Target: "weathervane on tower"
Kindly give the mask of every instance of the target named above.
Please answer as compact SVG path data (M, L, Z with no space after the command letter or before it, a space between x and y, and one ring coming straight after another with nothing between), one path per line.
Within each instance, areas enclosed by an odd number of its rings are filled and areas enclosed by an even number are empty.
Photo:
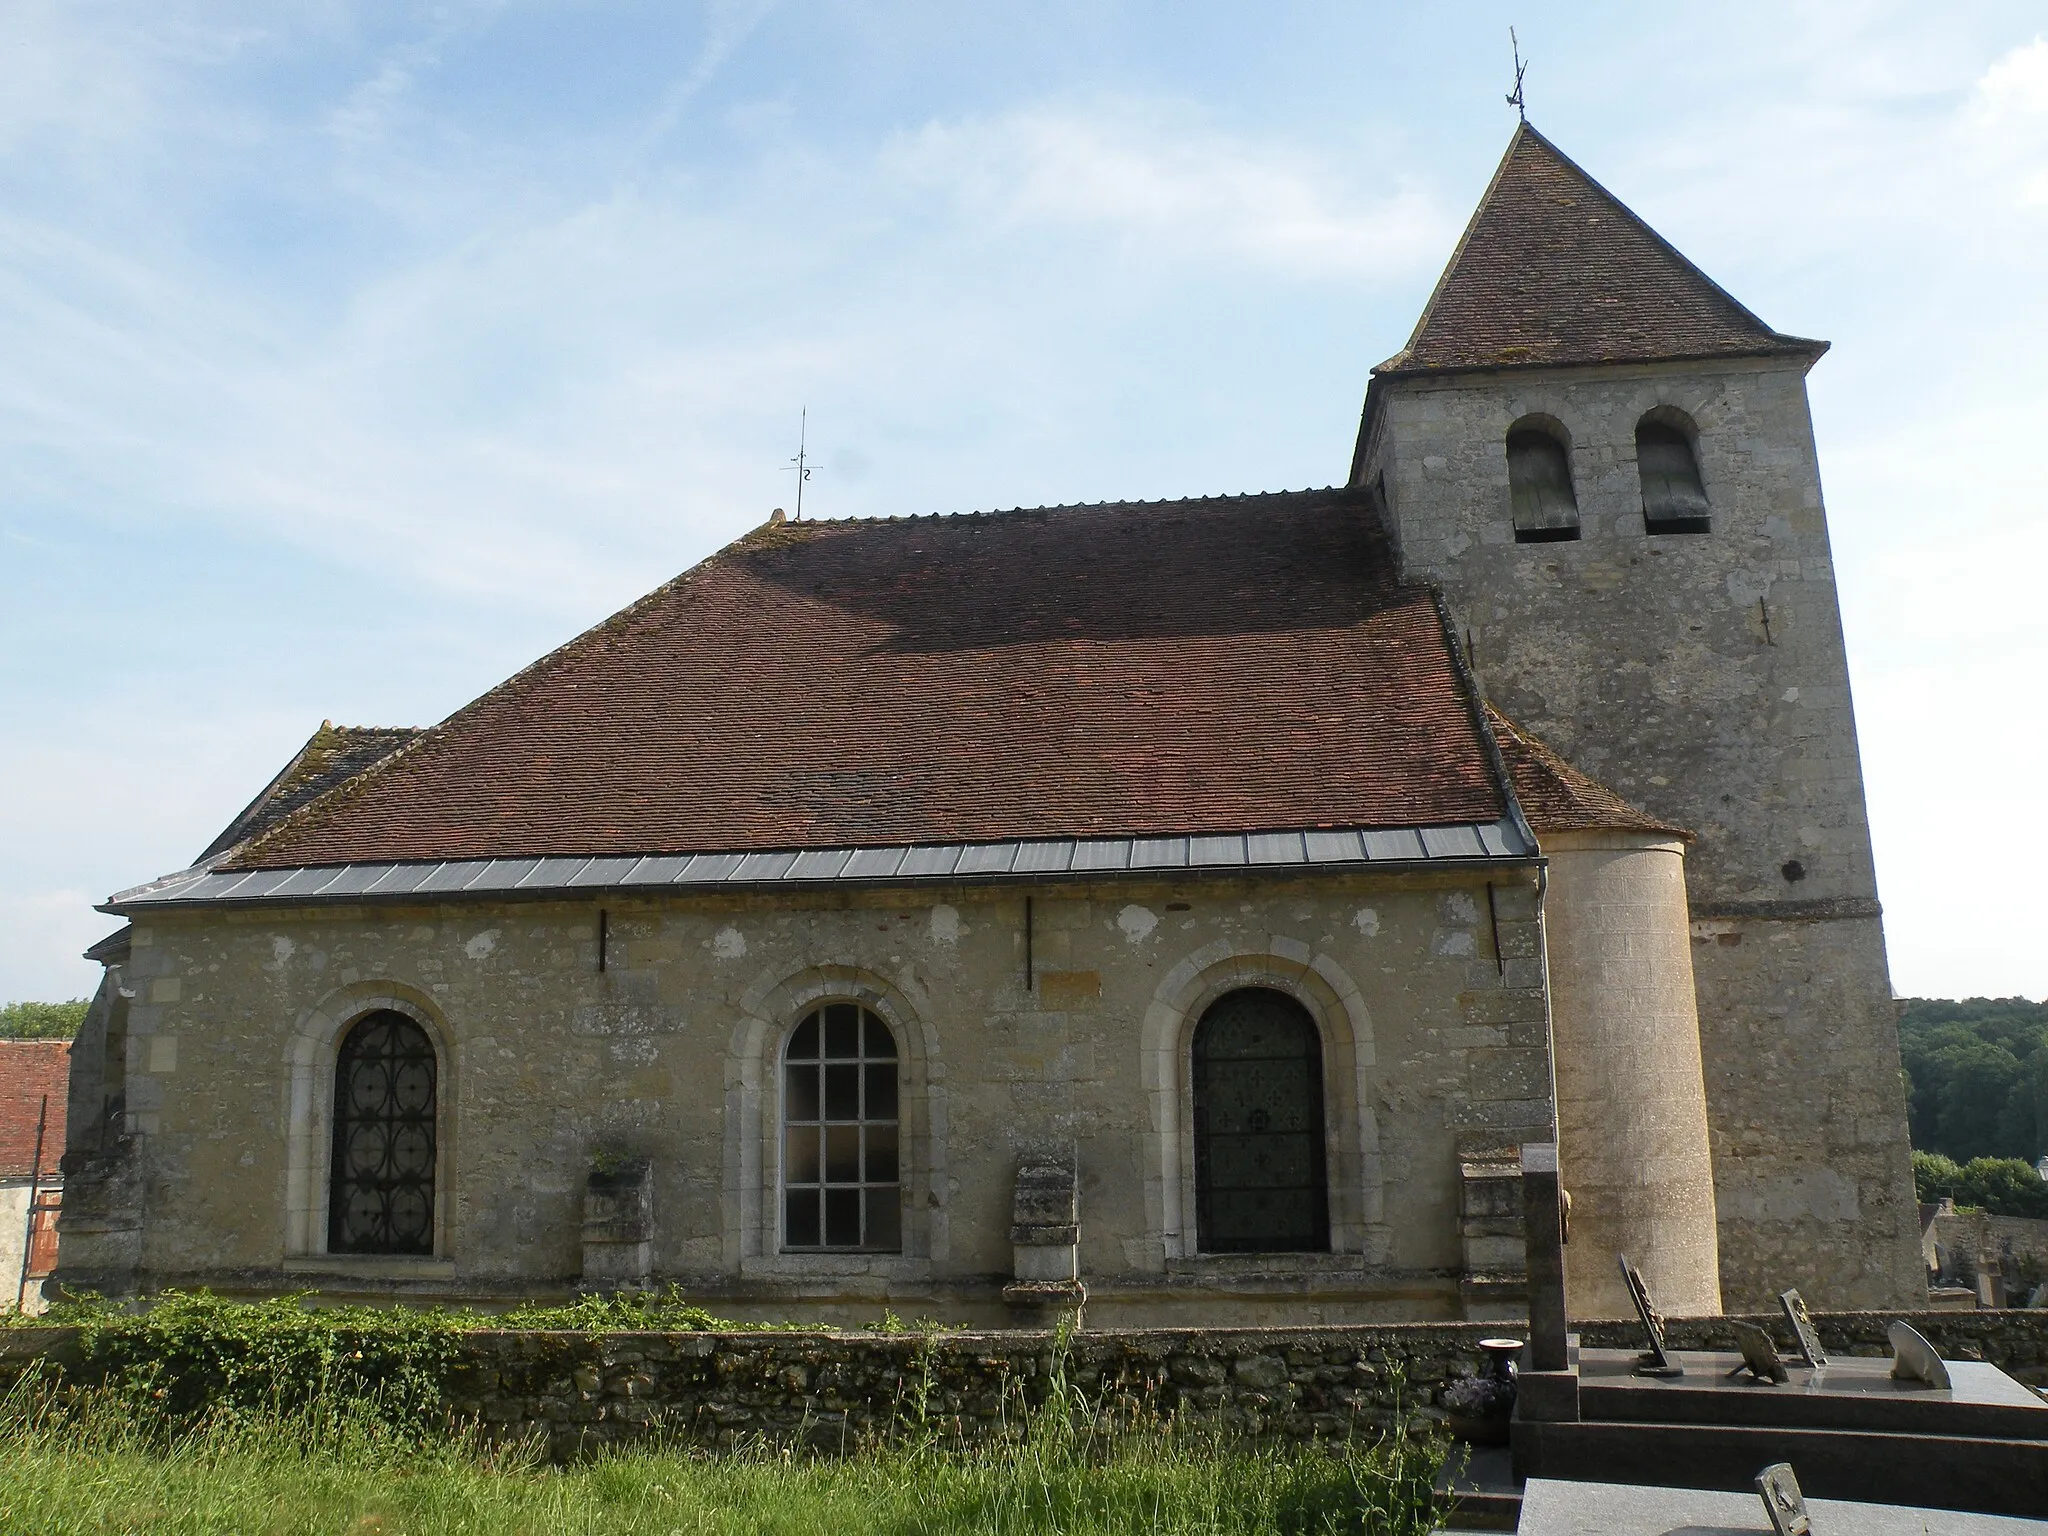
M1527 64L1521 59L1515 30L1511 25L1510 32L1514 63L1514 89L1506 98L1507 103L1517 109L1520 120L1526 123L1526 107L1523 85L1523 79Z

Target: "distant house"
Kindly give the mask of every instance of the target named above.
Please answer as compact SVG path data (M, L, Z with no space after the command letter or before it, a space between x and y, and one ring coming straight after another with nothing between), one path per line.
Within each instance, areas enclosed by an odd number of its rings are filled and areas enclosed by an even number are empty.
M2048 1154L2044 1154L2037 1162L2035 1166L2036 1173L2044 1182L2048 1182Z
M0 1040L0 1312L20 1305L33 1312L42 1310L42 1282L55 1269L57 1249L56 1219L63 1187L58 1165L65 1144L70 1042L59 1040Z

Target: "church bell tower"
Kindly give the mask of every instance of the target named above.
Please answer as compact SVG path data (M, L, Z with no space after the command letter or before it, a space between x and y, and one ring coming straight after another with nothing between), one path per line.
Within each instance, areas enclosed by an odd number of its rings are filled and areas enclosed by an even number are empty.
M1768 328L1527 124L1521 124L1406 347L1372 371L1351 482L1372 493L1408 577L1440 587L1487 700L1583 770L1660 818L1695 832L1686 877L1725 1306L1735 1311L1768 1305L1789 1285L1829 1308L1925 1303L1896 1028L1805 376L1827 346Z

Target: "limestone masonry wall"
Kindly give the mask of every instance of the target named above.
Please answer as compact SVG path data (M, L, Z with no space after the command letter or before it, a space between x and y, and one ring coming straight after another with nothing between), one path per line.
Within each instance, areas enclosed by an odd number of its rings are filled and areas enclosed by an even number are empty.
M247 1294L311 1287L333 1294L513 1298L568 1293L579 1283L584 1185L597 1156L647 1160L652 1182L652 1275L739 1315L864 1322L882 1309L1002 1323L1017 1169L1048 1160L1079 1169L1079 1269L1101 1320L1178 1323L1287 1317L1321 1322L1459 1316L1469 1255L1460 1223L1460 1157L1555 1135L1534 869L1462 873L1123 880L1087 886L935 890L176 914L137 923L121 984L130 996L116 1058L129 1179L93 1183L138 1205L127 1226L86 1199L64 1245L64 1283L114 1294L181 1284ZM1208 1003L1242 986L1274 987L1307 1007L1322 1037L1331 1252L1216 1256L1197 1252L1188 1047ZM858 1001L884 1017L898 1041L904 1130L901 1253L785 1253L779 1235L781 1043L809 1009L830 1000ZM440 1051L441 1116L434 1253L418 1258L368 1258L325 1252L334 1051L352 1019L391 1007L419 1019Z
M1435 1420L1444 1388L1481 1367L1477 1341L1499 1325L1410 1324L1313 1329L1085 1330L1062 1352L1044 1331L918 1334L614 1334L482 1332L467 1335L446 1392L451 1412L505 1438L538 1432L557 1456L660 1437L726 1447L757 1439L834 1451L873 1436L930 1431L975 1442L1016 1432L1030 1406L1045 1399L1056 1372L1086 1403L1141 1418L1175 1414L1253 1436L1327 1439L1384 1428L1401 1418ZM1903 1314L1950 1358L1987 1360L2035 1383L2048 1383L2048 1310ZM1887 1355L1884 1328L1898 1313L1816 1314L1825 1346L1839 1354ZM0 1330L0 1391L39 1355L61 1362L69 1330ZM1721 1319L1684 1319L1671 1324L1679 1348L1729 1348L1732 1338ZM1641 1335L1632 1323L1579 1324L1586 1347L1638 1347ZM1754 1320L1791 1345L1781 1317Z
M1544 833L1552 873L1544 907L1551 972L1562 1182L1572 1195L1571 1242L1564 1249L1567 1311L1573 1315L1615 1315L1633 1305L1614 1257L1626 1252L1667 1310L1688 1315L1715 1315L1721 1308L1713 1177L1687 924L1682 844L1639 833Z
M1360 484L1379 488L1406 575L1440 584L1487 696L1505 713L1636 804L1699 835L1687 858L1697 1000L1717 1199L1722 1290L1728 1306L1760 1306L1783 1284L1853 1305L1914 1305L1922 1286L1899 1057L1831 554L1802 366L1778 360L1522 370L1400 382L1379 390L1360 460ZM1509 429L1533 419L1565 442L1582 523L1577 541L1516 543L1504 446ZM1712 524L1708 533L1647 535L1636 458L1635 427L1652 410L1691 423Z

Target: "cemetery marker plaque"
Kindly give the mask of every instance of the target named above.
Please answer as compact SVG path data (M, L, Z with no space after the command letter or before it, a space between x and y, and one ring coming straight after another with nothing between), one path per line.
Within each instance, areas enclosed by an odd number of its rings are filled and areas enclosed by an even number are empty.
M1903 1321L1893 1321L1888 1327L1888 1336L1895 1355L1891 1376L1897 1380L1918 1381L1941 1390L1952 1390L1951 1378L1938 1352L1924 1336Z
M1618 1256L1624 1278L1649 1343L1649 1349L1639 1357L1636 1367L1637 1375L1676 1377L1684 1375L1683 1368L1673 1359L1667 1346L1665 1318L1654 1306L1642 1275L1627 1259L1625 1253Z
M1743 1362L1728 1373L1731 1378L1747 1372L1755 1379L1772 1385L1781 1384L1789 1380L1789 1373L1772 1340L1764 1330L1751 1324L1731 1320L1730 1324L1743 1357Z
M1790 1289L1780 1294L1780 1302L1804 1360L1808 1366L1816 1369L1827 1365L1827 1360L1817 1330L1798 1290Z
M1755 1477L1755 1486L1763 1502L1776 1536L1810 1536L1812 1527L1798 1482L1789 1463L1778 1463L1765 1468Z

